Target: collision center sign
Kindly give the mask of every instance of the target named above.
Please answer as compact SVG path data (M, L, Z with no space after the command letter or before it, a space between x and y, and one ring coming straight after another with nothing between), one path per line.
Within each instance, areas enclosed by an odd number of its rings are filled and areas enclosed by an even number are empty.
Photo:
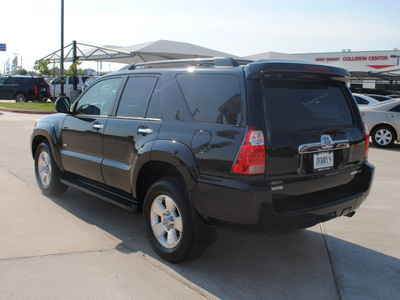
M0 51L6 51L6 44L1 44L0 42Z
M370 67L376 69L381 69L393 66L395 65L390 64L377 64L375 63L385 62L389 61L389 56L383 55L381 56L372 55L368 56L344 56L340 57L336 56L337 57L319 57L315 58L315 61L320 62L333 62L337 61L350 62L370 62L373 64L366 64L367 67Z
M303 59L319 62L325 64L331 64L346 68L347 69L352 72L357 71L363 72L369 70L380 70L398 65L397 57L400 57L400 51L396 49L392 50L380 51L347 51L337 52L315 53L311 53L293 54Z

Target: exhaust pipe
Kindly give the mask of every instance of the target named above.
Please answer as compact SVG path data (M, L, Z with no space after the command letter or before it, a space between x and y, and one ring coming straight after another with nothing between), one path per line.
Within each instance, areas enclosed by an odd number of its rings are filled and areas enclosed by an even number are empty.
M347 217L353 217L354 216L356 212L354 211L351 212L345 215Z

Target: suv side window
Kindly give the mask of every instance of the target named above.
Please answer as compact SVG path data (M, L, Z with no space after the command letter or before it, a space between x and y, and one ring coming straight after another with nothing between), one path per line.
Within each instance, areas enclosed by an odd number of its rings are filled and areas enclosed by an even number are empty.
M242 103L239 79L233 75L203 74L182 74L177 76L177 80L193 118L197 121L211 123L234 125L238 125L241 121L242 107Z
M160 78L157 82L156 87L155 87L149 104L146 115L146 118L157 119L161 119L161 82Z
M16 84L16 82L15 78L11 77L9 77L5 79L4 84Z
M157 77L143 76L144 77L137 76L133 77L129 77L122 95L118 109L116 115L120 117L129 117L144 118L145 116L151 94L152 94L155 84L157 80Z
M89 89L80 99L76 107L75 111L77 114L98 115L107 116L111 109L112 104L121 84L122 78L118 77L106 79L98 82Z

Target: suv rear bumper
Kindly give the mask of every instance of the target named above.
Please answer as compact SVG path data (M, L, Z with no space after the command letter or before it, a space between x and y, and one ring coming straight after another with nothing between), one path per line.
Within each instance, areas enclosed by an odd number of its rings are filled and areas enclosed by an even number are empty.
M353 212L359 207L369 194L374 174L374 167L367 162L355 168L340 171L332 175L314 177L310 178L316 186L324 187L325 182L337 181L337 186L333 188L328 188L310 192L300 190L306 179L295 182L286 182L282 180L282 184L277 186L275 182L267 181L259 182L243 182L242 180L218 179L207 177L199 180L198 190L192 196L197 211L212 224L223 225L258 231L268 231L310 227L318 223Z

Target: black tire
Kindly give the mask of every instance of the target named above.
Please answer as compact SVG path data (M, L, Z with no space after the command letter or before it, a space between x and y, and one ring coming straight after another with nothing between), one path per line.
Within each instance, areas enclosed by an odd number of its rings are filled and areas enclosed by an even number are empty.
M45 141L37 147L35 154L35 172L37 183L42 193L51 196L62 195L67 189L69 187L61 183L60 178L60 172L53 158L49 145Z
M17 93L15 96L15 102L26 102L27 100L27 99L24 93Z
M372 134L371 133L372 140L375 146L381 148L387 148L391 147L394 143L396 138L396 134L392 127L381 125L373 129Z
M165 178L156 182L149 188L144 201L143 214L146 227L146 233L149 243L157 254L162 258L172 263L178 263L198 257L206 250L207 246L203 241L201 233L202 222L197 212L193 211L189 202L188 196L179 180L175 178ZM159 233L157 238L155 233L157 230Z

